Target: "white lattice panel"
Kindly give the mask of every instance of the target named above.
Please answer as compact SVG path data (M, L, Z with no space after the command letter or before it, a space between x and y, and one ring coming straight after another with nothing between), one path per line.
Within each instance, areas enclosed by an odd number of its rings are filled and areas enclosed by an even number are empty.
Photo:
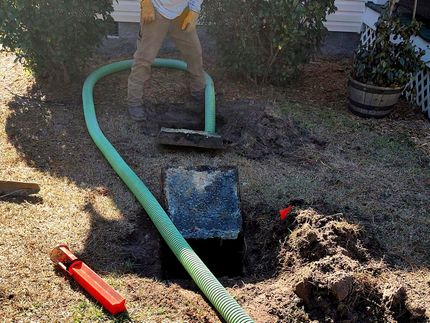
M428 69L419 72L411 81L407 88L405 95L408 100L417 104L417 106L421 107L423 111L427 114L428 118L430 118L430 70Z
M375 40L376 38L376 34L375 30L365 24L363 24L363 31L362 29L360 40L361 38L361 43L364 45L368 45L372 44Z

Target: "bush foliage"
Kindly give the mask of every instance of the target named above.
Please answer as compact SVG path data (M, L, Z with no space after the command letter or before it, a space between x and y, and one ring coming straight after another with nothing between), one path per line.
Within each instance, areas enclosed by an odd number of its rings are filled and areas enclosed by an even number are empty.
M351 77L359 82L372 85L384 87L404 87L410 80L412 75L425 68L425 64L421 61L424 51L417 49L411 42L412 38L417 35L422 26L418 21L413 21L409 24L402 24L400 18L393 13L391 16L387 10L380 18L376 26L376 37L375 41L369 44L361 44L358 49L355 56Z
M37 76L42 77L48 76L55 79L62 79L66 81L79 74L86 61L101 42L111 26L112 19L110 15L113 9L111 0L30 0L0 0L0 43L5 50L14 52L19 60Z
M210 0L204 2L204 13L203 18L209 27L209 32L216 40L223 62L231 71L236 72L258 83L265 83L284 84L297 75L304 63L309 61L318 48L326 30L323 24L326 18L327 14L335 11L334 0L244 0L240 1L220 0Z

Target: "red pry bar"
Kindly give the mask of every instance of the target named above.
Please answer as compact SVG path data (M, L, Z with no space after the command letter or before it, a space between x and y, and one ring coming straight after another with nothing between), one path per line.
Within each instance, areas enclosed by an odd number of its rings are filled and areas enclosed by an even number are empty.
M74 278L77 283L81 286L103 306L107 311L113 315L123 312L126 310L125 304L126 300L89 267L75 256L66 245L59 245L51 251L50 256L52 261L57 264L72 277Z

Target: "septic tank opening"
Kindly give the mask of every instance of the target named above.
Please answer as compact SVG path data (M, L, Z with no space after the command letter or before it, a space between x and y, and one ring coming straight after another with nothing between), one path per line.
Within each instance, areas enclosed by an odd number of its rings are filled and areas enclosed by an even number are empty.
M219 167L200 166L198 167L169 167L164 169L162 173L162 182L165 208L170 218L180 233L188 242L197 254L214 274L219 277L225 276L234 277L242 274L244 246L244 239L242 231L242 217L240 203L238 168L229 166ZM164 245L161 252L162 260L162 265L166 278L189 278L187 274L171 251Z
M224 240L217 238L201 240L199 239L192 239L186 240L197 254L212 272L217 277L235 277L243 275L244 241L243 235L240 235L237 239L231 240ZM163 241L161 248L162 270L163 278L167 280L172 279L189 279L190 277L183 267L165 243Z

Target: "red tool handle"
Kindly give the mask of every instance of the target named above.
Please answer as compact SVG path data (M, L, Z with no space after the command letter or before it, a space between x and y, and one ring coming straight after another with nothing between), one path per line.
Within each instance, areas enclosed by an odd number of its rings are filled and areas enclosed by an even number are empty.
M51 251L51 258L54 262L59 264L62 269L69 273L69 275L75 279L78 283L81 286L103 306L108 311L112 314L115 315L126 310L125 303L125 299L109 285L89 267L84 262L80 260L70 251L66 245L60 245Z

